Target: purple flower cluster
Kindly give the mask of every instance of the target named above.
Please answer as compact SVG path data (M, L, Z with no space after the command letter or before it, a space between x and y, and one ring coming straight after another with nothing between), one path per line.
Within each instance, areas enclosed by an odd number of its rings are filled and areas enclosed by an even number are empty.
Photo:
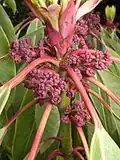
M69 106L66 108L65 109L63 114L61 118L62 121L67 124L68 123L72 122L73 123L78 127L83 127L81 126L85 125L85 124L88 119L89 121L91 117L90 116L88 111L85 107L85 106L84 102L78 100L74 100L74 102L73 100L71 106Z
M28 77L25 81L24 83L26 88L33 89L35 97L44 98L49 98L49 99L53 104L57 104L61 102L61 96L60 96L63 91L65 91L66 87L66 83L64 79L59 76L59 74L58 74L54 71L50 69L46 68L38 68L33 69L30 73Z
M91 31L97 34L99 33L100 29L100 13L98 12L94 13L92 12L90 13L85 15L84 18L84 19L87 23L88 28L88 32Z
M14 40L11 45L11 50L9 54L9 56L13 58L14 59L16 63L25 62L29 63L36 59L36 58L40 57L43 52L42 53L43 49L42 51L43 47L42 49L41 44L40 42L38 46L33 48L32 43L31 45L31 40L30 38L26 38L22 40Z
M90 13L88 14L83 17L82 17L77 21L74 34L73 39L73 43L78 45L81 49L81 47L85 49L86 47L87 49L88 43L87 45L88 41L86 36L91 32L91 31L96 34L100 33L99 32L100 21L100 17L99 13Z
M68 65L72 65L71 66L79 68L79 72L80 71L82 75L89 76L93 76L96 72L98 70L102 70L106 69L110 66L111 62L112 62L110 58L110 54L108 50L106 50L103 52L98 50L92 51L94 50L83 50L82 48L81 53L75 54L74 50L73 53L71 52L68 57L67 60Z

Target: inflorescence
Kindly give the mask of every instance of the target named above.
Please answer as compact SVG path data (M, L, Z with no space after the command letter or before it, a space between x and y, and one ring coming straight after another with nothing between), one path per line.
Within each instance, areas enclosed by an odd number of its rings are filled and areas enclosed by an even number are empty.
M64 113L61 118L62 121L67 124L68 123L72 122L73 123L78 127L83 127L81 126L85 125L86 121L89 120L91 119L89 118L91 118L89 113L85 106L84 102L82 101L77 100L73 100L70 106L66 107L64 111Z
M61 102L62 93L66 91L66 94L72 101L70 105L65 110L61 120L65 123L73 122L77 127L82 127L86 121L90 119L90 116L85 106L84 102L78 100L74 100L77 91L76 86L70 77L66 74L62 77L59 73L58 68L49 63L45 63L40 65L32 70L25 79L24 84L26 88L33 89L34 96L40 99L45 99L49 102L56 105ZM91 31L95 33L99 33L99 27L100 19L99 14L90 13L86 15L79 20L76 25L73 39L73 43L77 45L80 49L73 49L73 47L68 50L60 62L59 68L64 70L64 66L68 67L72 67L74 71L78 76L86 90L89 86L89 85L85 78L90 76L94 76L97 70L103 70L109 67L111 63L110 54L108 50L102 51L90 49L86 42L87 42L87 36ZM47 42L41 39L37 46L33 46L30 38L25 38L25 39L13 41L11 45L11 50L9 56L13 58L16 63L24 62L29 63L33 61L38 58L43 57L48 55L57 58L57 52L54 46L50 44L46 43Z
M25 82L25 87L30 88L28 89L33 89L35 97L44 98L48 98L52 104L57 104L61 102L61 94L64 90L65 92L66 86L66 82L63 77L62 79L57 73L51 69L45 68L37 68L33 69L30 73L28 77L25 81L24 84Z
M88 41L87 37L90 33L91 32L96 33L94 34L99 34L100 30L100 17L99 13L90 13L88 14L83 17L82 17L77 21L74 33L73 42L73 43L77 45L81 48L87 49L89 44L89 39Z

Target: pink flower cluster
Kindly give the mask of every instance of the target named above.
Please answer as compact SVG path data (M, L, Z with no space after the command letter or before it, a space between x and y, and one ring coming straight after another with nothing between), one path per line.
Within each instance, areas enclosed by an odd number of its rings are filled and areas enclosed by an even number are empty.
M73 123L78 127L83 127L81 126L85 125L85 124L88 119L89 121L91 117L90 116L88 110L87 110L83 101L75 100L73 100L71 104L71 105L66 108L65 109L63 114L61 118L62 121L67 124L68 123L72 122Z

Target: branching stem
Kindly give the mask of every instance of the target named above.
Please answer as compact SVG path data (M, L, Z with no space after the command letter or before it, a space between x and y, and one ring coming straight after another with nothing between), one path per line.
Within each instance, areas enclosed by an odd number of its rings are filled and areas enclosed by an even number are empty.
M48 62L53 63L53 64L58 66L59 65L59 61L58 61L55 59L48 56L41 58L39 58L37 59L32 62L17 75L5 84L3 85L5 86L9 86L9 85L13 88L23 81L29 72L38 65L42 63Z
M99 87L111 97L119 106L120 104L120 99L116 94L109 90L109 89L96 79L92 77L87 77L89 78L85 78L88 80Z

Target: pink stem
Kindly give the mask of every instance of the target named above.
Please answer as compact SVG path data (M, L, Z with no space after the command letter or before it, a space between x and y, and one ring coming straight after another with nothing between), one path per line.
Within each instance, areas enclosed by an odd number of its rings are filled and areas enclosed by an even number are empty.
M46 159L46 160L50 160L55 157L60 155L61 157L63 155L61 151L59 150L61 149L57 149L55 150L51 153L50 154Z
M45 143L51 140L56 140L62 142L63 140L61 138L57 137L52 137L45 139L44 143Z
M92 90L91 89L87 89L87 91L97 97L102 103L106 108L107 109L113 114L115 115L113 116L116 116L119 120L119 116L115 114L115 113L109 105L110 104L106 103L106 101L98 94Z
M120 63L120 58L112 57L109 58L114 62Z
M99 87L111 97L119 106L120 104L120 99L116 94L109 90L109 89L96 79L92 77L89 77L86 79L93 83Z
M8 129L13 122L24 112L30 107L38 102L38 100L34 100L32 101L24 106L25 107L21 107L23 108L19 110L8 122L8 123L4 126Z
M111 109L108 103L106 102L105 101L101 96L92 90L91 89L87 89L87 91L97 97L107 109L111 112Z
M84 54L86 50L87 51L90 50L88 51L92 54L95 54L95 50L92 49L78 49L76 50L71 51L70 55L73 54L71 55L75 54L74 55L80 54Z
M17 35L19 33L33 21L31 20L27 22L20 28L19 29Z
M96 38L98 41L99 42L103 45L104 45L104 44L100 38L94 33L91 31L90 30L89 34Z
M88 160L89 160L89 157L90 153L87 141L82 128L81 127L77 127L77 129L81 138L83 144L86 154Z
M25 68L17 75L9 81L3 85L6 87L7 86L11 86L13 88L23 81L29 72L38 65L42 63L49 62L53 63L55 65L59 65L59 62L55 59L52 58L48 56L41 58L39 58L37 59L32 62Z
M37 154L41 139L45 128L49 117L52 110L52 104L48 104L46 107L46 108L44 112L38 128L33 142L32 147L28 155L27 160L35 160L35 158Z
M85 158L77 151L73 149L73 154L74 154L80 158L80 160L85 160Z
M25 19L24 19L22 23L24 24L25 23L32 18L28 17ZM16 30L18 31L20 27ZM16 27L16 26L15 25L15 27Z
M79 91L83 100L85 103L89 111L94 122L95 126L101 129L102 127L101 121L100 120L92 104L86 91L83 85L79 79L79 78L70 66L69 69L67 66L67 71L75 83L77 88L78 88Z
M74 150L79 151L80 150L84 150L84 148L80 146L76 147L75 146Z

